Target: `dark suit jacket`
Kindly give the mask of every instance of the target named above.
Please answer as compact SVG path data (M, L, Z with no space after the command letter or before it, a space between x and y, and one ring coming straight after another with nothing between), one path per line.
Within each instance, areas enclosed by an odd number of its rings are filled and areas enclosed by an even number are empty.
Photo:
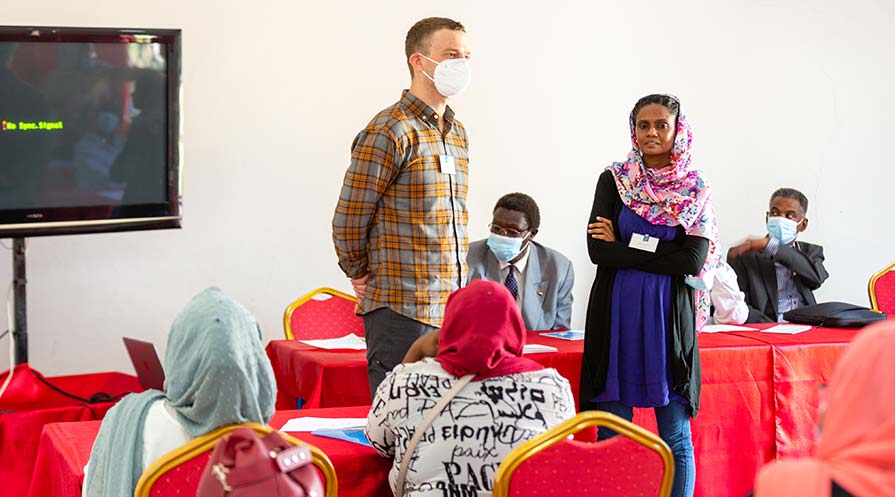
M529 244L529 257L525 271L525 284L521 312L526 328L530 330L569 329L571 325L572 290L574 283L574 274L571 262L562 254L531 240ZM469 243L467 258L468 269L468 281L479 279L501 282L499 262L487 246L485 239Z
M778 262L795 273L795 284L808 306L816 303L813 293L829 276L823 264L824 258L822 246L796 241L792 246L780 245L776 254L773 258L763 252L752 252L736 257L728 257L728 263L737 274L738 285L745 295L745 301L750 310L746 323L767 322L776 322L778 313L778 295L775 262Z

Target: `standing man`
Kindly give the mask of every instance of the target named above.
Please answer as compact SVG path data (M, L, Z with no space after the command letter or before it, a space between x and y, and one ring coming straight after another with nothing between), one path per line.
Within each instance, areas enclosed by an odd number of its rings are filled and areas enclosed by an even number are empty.
M368 375L372 395L389 370L401 362L413 342L420 336L441 326L445 304L450 293L462 286L466 279L468 146L466 132L446 102L463 91L469 82L468 50L464 25L448 18L427 18L416 23L406 35L405 53L411 74L411 85L398 102L378 113L353 141L350 165L346 173L333 220L333 239L340 266L350 281L359 300L358 309L363 316L367 347Z
M467 257L469 280L484 279L503 283L516 300L527 329L534 330L570 329L574 274L571 262L559 252L537 243L533 239L537 235L540 223L539 209L534 199L524 193L511 193L501 197L494 206L489 238L470 243Z

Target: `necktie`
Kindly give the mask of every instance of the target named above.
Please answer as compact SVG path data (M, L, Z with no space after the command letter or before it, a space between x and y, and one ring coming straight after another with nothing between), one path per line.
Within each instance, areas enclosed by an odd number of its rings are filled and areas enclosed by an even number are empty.
M518 297L518 286L515 274L516 269L514 265L510 264L508 267L509 271L507 277L505 281L505 285L512 295L514 299Z

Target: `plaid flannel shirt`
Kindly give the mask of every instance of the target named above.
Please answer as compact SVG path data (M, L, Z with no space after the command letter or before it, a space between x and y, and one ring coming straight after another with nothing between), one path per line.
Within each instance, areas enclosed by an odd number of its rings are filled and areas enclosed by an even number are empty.
M376 115L354 140L350 165L346 173L333 220L333 239L340 266L348 277L355 278L370 273L364 297L359 303L362 314L386 307L402 315L440 328L448 295L463 285L466 279L466 255L468 247L466 198L468 187L468 147L466 131L448 107L444 113L445 133L438 131L438 117L436 111L405 90L400 101ZM456 174L441 173L440 162L442 154L453 157Z

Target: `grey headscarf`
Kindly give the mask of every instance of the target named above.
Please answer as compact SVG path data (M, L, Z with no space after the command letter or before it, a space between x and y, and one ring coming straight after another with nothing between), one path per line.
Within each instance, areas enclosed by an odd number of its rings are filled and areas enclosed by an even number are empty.
M91 452L90 467L85 484L87 497L131 497L143 469L143 429L148 408L159 399L167 399L187 432L196 437L228 424L250 421L267 423L273 415L276 393L274 376L263 346L260 330L255 319L245 308L216 288L209 288L195 297L177 317L169 333L164 367L166 375L163 392L152 390L127 396L107 413Z

